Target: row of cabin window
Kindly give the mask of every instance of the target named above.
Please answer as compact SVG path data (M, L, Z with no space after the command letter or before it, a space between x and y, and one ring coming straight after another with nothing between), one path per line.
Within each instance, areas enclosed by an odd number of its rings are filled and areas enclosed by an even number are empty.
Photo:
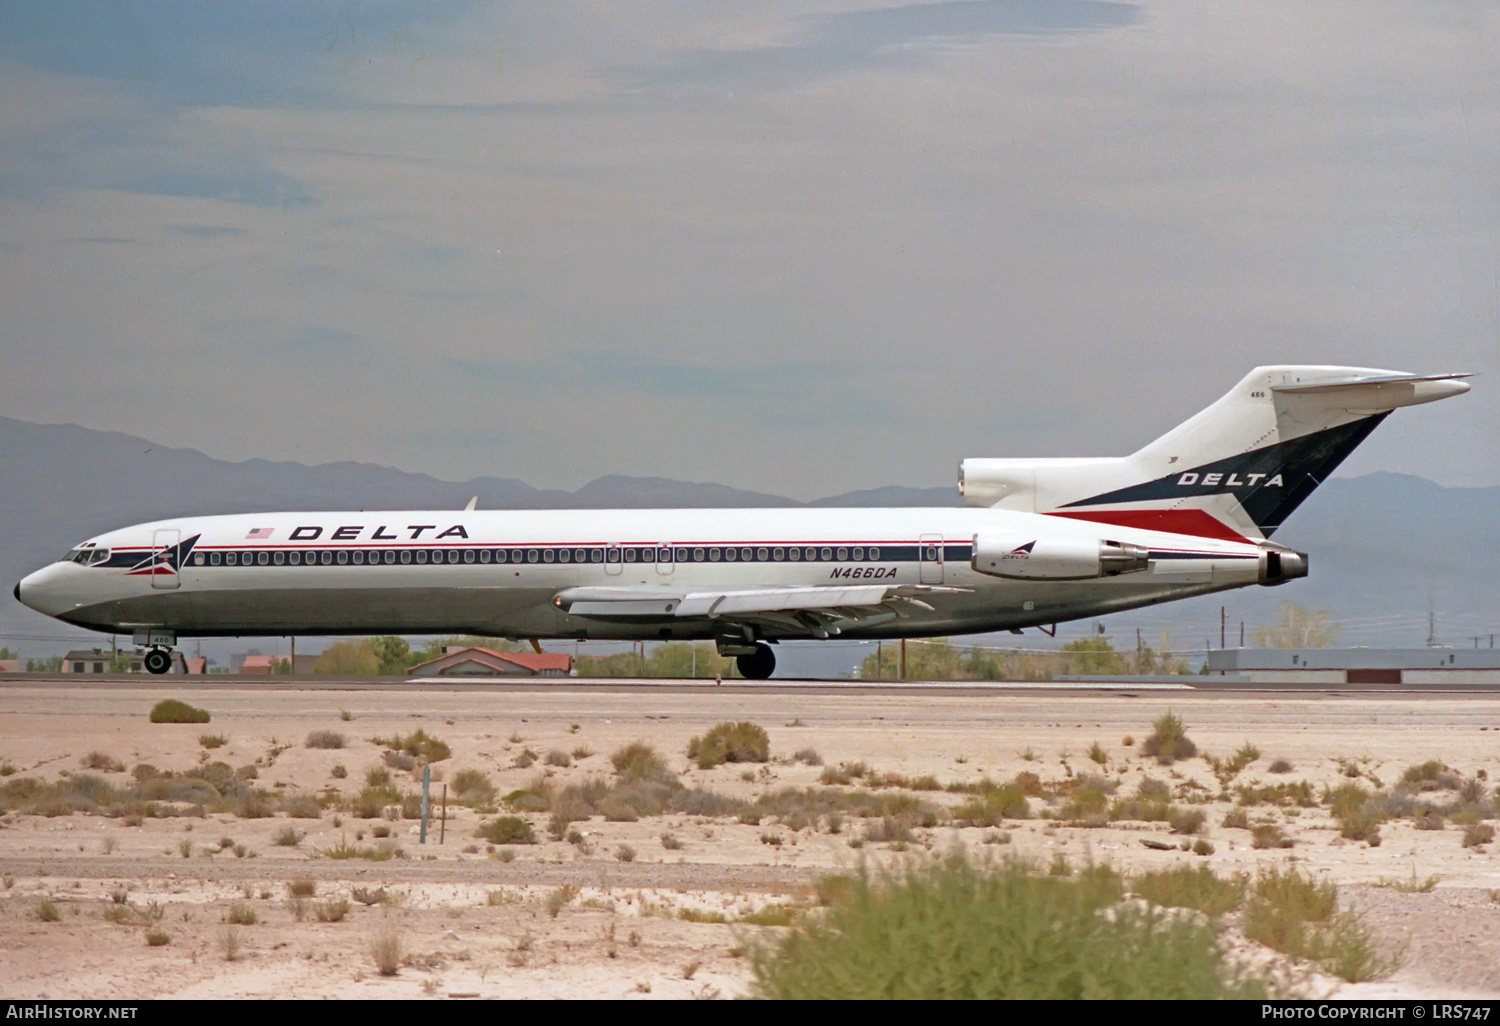
M806 547L710 548L626 547L605 549L593 548L529 549L493 550L487 549L311 550L193 553L192 562L194 566L279 565L339 565L435 563L503 563L604 562L607 551L610 562L674 562L729 561L802 561L879 561L879 547Z

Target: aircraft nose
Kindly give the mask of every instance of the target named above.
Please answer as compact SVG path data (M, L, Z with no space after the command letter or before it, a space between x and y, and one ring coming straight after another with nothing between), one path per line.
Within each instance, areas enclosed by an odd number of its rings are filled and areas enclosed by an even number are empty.
M16 586L13 592L20 603L49 616L56 616L77 607L77 598L67 586L67 570L60 564L53 564L24 577Z

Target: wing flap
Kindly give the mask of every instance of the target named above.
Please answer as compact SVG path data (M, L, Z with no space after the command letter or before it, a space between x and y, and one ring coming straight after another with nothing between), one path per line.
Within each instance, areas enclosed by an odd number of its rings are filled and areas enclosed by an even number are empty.
M791 586L685 592L667 589L570 587L554 596L554 604L568 614L588 618L698 618L735 620L775 614L824 613L843 618L864 614L893 601L923 605L916 593L946 589L883 585L861 585L842 587Z
M735 615L801 610L829 609L849 606L862 607L878 605L889 597L890 587L866 585L843 588L799 587L750 589L746 590L694 592L684 598L677 611L678 616L705 616L710 618L731 617Z

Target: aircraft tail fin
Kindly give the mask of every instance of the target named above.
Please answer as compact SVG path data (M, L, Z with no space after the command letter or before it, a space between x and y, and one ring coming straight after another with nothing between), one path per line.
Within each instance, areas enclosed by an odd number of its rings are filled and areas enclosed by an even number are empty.
M969 504L1030 511L1119 525L1212 537L1257 540L1267 538L1389 413L1398 408L1435 401L1469 391L1464 374L1419 375L1376 369L1327 366L1270 366L1256 368L1216 403L1128 457L1094 459L968 459L960 465L960 488Z

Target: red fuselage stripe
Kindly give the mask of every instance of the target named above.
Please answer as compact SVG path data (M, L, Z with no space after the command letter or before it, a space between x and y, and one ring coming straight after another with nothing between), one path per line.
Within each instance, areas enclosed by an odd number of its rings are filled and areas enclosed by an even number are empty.
M1135 529L1155 531L1245 543L1254 542L1203 510L1187 509L1183 510L1129 510L1053 511L1048 515L1108 524Z

